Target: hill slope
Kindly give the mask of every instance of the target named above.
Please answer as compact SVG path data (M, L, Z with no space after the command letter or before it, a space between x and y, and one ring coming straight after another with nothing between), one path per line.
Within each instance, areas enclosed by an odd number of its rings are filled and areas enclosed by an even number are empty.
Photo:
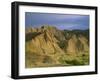
M89 64L89 30L60 30L55 27L51 26L43 26L39 28L30 28L26 29L25 35L26 34L25 51L26 55L25 62L26 68L39 67L46 66L44 67L49 66L63 66L80 65L85 65Z

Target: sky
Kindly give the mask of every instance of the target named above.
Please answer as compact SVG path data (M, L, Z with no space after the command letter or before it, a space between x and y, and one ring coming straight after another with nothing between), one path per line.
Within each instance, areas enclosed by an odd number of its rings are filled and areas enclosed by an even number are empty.
M69 29L67 30L79 29L84 30L89 28L89 15L83 15L69 14L62 14L48 13L39 13L29 12L25 12L25 26L26 28L31 27L40 27L44 25L49 25L57 27L57 28L62 30Z

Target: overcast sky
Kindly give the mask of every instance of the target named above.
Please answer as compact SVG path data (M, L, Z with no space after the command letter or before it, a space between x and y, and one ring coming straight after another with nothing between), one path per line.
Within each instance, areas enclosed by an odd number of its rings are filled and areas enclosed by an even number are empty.
M43 25L50 25L55 26L59 29L63 30L64 29L71 29L69 30L76 29L82 29L82 30L90 28L89 27L89 16L87 15L82 15L68 14L57 14L51 13L53 14L49 13L40 13L26 12L25 15L25 26L28 27L39 27Z

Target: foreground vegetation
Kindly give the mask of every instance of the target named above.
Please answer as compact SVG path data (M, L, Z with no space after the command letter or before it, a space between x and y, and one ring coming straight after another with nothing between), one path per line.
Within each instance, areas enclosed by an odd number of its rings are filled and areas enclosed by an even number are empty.
M48 67L52 66L50 67L55 66L74 66L85 65L89 65L89 54L88 53L86 54L79 54L75 56L68 54L64 55L60 55L60 53L58 56L54 55L50 56L51 55L45 55L31 54L26 54L26 60L27 58L26 63L26 67L30 68L35 67L43 67L46 66L46 67L50 66ZM59 59L57 61L54 59Z

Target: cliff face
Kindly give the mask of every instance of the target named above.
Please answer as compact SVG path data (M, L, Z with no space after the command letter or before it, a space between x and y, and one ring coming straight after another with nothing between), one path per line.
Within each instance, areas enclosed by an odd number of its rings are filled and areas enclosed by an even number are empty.
M66 30L60 30L55 27L49 26L43 26L40 28L30 28L26 29L26 41L25 45L26 59L25 57L26 63L25 61L26 65L26 68L36 67L45 66L56 66L69 65L85 65L89 63L89 58L88 60L89 52L89 41L88 30L82 30L84 31L80 30L81 31L73 30L74 31ZM76 60L76 63L74 64L73 63L74 60ZM70 62L72 63L69 63Z

